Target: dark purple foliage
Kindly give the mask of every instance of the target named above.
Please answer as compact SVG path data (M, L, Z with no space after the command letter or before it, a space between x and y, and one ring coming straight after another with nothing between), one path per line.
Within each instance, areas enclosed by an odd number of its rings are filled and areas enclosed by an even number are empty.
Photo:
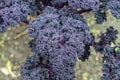
M32 39L29 43L29 45L34 54L33 56L27 58L25 63L24 64L21 68L21 80L75 80L74 69L74 68L76 64L77 58L83 61L84 61L89 58L90 54L90 46L94 47L96 51L102 53L103 57L103 65L102 72L103 70L103 75L100 80L120 80L120 65L119 61L120 57L120 52L119 47L111 47L111 42L114 43L117 37L118 32L111 26L107 29L105 33L101 33L99 42L95 42L95 40L94 36L90 34L90 31L88 26L87 25L86 21L81 14L87 12L93 11L97 23L100 24L105 21L107 21L107 16L105 11L110 10L113 16L117 18L117 19L120 18L120 0L0 0L0 32L4 32L7 30L7 26L14 26L22 22L29 24L29 34ZM34 19L29 22L29 20L27 20L27 16L30 15L34 15L34 13L38 13L37 18Z
M71 7L73 9L82 8L86 10L91 9L94 11L100 10L99 9L99 0L52 0L51 4L52 3L54 5L58 4L61 5L65 3L67 3L69 7Z
M97 52L101 52L101 54L104 50L104 47L107 45L111 45L111 41L112 42L114 43L117 37L116 35L118 34L118 31L113 28L111 25L110 28L107 29L105 33L101 33L100 38L101 39L97 42L93 41L93 45L91 46L95 46L94 47Z
M35 6L35 2L32 0L25 0L27 1L21 0L0 0L0 32L2 32L6 31L8 25L9 27L10 25L13 26L22 22L26 20L28 15L35 13L33 12L38 8Z
M107 46L104 48L103 55L103 69L102 67L103 77L102 75L101 80L120 80L120 47L116 47L118 46L114 47Z
M29 33L32 38L35 38L30 42L30 46L35 53L36 54L43 58L44 61L49 62L49 63L52 68L54 72L53 80L72 80L75 78L74 73L74 68L76 63L77 57L78 55L79 59L83 60L88 59L89 54L88 53L84 51L84 46L86 50L89 50L86 45L88 44L90 44L91 40L89 39L91 39L88 27L85 23L84 19L76 17L77 15L76 13L76 15L71 12L72 13L67 13L71 11L66 8L66 7L60 10L58 10L52 7L46 7L44 11L35 19L30 22L29 27ZM83 44L87 44L85 45ZM84 59L83 58L84 56Z

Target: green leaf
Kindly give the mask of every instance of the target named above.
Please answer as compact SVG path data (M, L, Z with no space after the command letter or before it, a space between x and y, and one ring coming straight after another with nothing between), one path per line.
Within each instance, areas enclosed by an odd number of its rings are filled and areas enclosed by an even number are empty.
M88 80L88 73L86 72L84 73L83 73L82 77L83 75L83 80Z
M116 53L117 52L119 51L119 47L117 47L114 49Z

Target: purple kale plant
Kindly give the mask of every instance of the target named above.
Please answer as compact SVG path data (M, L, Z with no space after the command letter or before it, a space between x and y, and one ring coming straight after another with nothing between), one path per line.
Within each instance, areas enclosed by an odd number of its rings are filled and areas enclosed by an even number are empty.
M101 80L107 80L105 79L110 80L119 80L120 78L120 47L118 46L113 47L109 46L106 46L103 53L103 69L102 67L103 77L102 75Z
M25 0L27 1L21 0L0 0L0 32L2 32L6 31L8 25L9 26L15 26L15 25L27 20L27 16L34 13L34 11L38 8L35 6L35 2L32 0Z
M73 9L81 8L86 10L91 9L94 11L100 10L99 9L99 0L52 0L52 4L54 5L61 4L61 5L67 3L69 7L71 7Z
M93 46L96 52L100 52L103 57L103 67L102 69L103 75L100 80L120 80L120 69L119 65L120 51L119 46L116 46L112 47L110 43L114 43L117 38L118 31L116 30L111 26L107 29L105 33L101 33L99 37L100 38L98 42L95 41L94 35L90 33L90 30L85 19L83 15L80 14L85 13L87 13L91 11L94 13L96 23L100 24L107 20L107 16L106 12L109 10L116 19L120 19L120 0L0 0L0 32L4 32L6 31L8 26L14 26L21 23L22 22L26 23L28 26L28 32L31 38L31 41L29 42L29 46L34 54L33 55L28 57L25 62L21 68L20 73L21 75L20 80L75 80L74 69L77 59L84 61L89 58L90 54L90 46ZM27 16L32 15L36 14L34 13L38 13L36 18L30 21L27 18Z
M88 26L85 24L84 19L82 20L75 19L75 17L72 18L73 14L72 16L73 13L69 14L66 12L63 11L68 8L64 8L60 10L60 11L52 7L46 7L42 14L39 15L36 19L32 20L29 24L29 33L30 35L33 39L31 43L35 45L33 47L31 44L31 46L35 53L36 56L36 54L39 56L46 62L51 66L54 73L54 75L52 76L54 80L65 80L69 79L70 80L74 80L75 76L74 75L74 68L76 63L77 57L82 60L88 59L89 54L84 54L85 50L84 49L85 44L90 44L91 41L89 40L91 39ZM66 11L70 12L69 10ZM69 16L64 16L67 15ZM30 75L29 77L31 77Z

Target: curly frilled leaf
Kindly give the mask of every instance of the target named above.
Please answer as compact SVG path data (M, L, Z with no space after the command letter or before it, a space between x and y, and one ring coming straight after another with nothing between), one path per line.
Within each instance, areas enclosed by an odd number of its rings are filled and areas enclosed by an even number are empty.
M118 20L120 17L120 0L110 0L107 4L107 8L110 9L111 12L113 16L117 18Z

